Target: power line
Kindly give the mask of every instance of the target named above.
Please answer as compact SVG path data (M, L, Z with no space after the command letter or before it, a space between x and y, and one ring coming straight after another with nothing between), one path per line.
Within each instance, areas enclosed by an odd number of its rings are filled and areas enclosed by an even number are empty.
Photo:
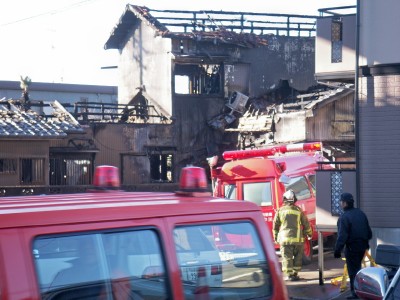
M89 2L98 1L96 0L84 0L73 4L59 9L55 9L50 11L45 12L35 15L21 19L13 21L6 23L0 24L0 27L3 27L23 22L27 21L41 17L48 15L52 15L59 14L74 8L77 7L87 4Z

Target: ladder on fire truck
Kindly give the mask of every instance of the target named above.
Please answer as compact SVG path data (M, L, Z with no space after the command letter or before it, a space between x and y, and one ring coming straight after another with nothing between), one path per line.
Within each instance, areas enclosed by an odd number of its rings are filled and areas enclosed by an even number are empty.
M343 275L335 278L331 279L331 284L335 285L339 285L340 283L340 291L342 292L346 290L347 288L347 280L349 279L348 274L347 265L345 262L343 270ZM362 267L366 268L368 261L370 265L371 266L377 266L376 262L375 261L367 250L365 253L362 263ZM345 261L345 257L341 259Z

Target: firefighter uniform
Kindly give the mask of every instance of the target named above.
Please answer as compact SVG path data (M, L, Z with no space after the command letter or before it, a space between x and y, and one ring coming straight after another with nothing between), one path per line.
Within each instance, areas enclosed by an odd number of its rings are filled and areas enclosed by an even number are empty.
M273 223L273 233L275 241L280 244L280 250L282 258L282 270L286 277L286 280L299 280L298 273L302 267L302 259L304 246L305 236L312 237L312 229L306 216L300 208L294 204L297 201L293 191L290 190L284 194L284 205L276 212ZM288 197L292 197L292 199L288 199Z

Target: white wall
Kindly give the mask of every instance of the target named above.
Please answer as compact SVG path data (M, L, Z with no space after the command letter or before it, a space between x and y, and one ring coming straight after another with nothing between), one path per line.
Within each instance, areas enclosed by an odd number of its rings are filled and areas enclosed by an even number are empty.
M331 27L332 19L331 17L321 18L317 20L316 52L315 59L315 73L324 73L346 71L354 72L355 66L355 43L356 21L356 16L354 15L342 16L343 27L342 29L343 35L342 62L336 63L331 63Z
M380 64L400 63L400 40L399 36L400 30L400 0L383 0L379 1L375 0L361 0L360 5L360 65L368 65L370 66Z

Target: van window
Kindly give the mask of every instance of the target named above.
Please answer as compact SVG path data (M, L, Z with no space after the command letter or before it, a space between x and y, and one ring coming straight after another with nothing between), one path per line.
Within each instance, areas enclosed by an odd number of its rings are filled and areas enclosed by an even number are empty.
M58 236L49 236L36 238L33 245L33 252L42 299L170 299L167 288L164 261L158 236L154 230L145 229L144 230L104 233L93 233L82 235Z
M307 199L311 197L311 193L307 182L305 177L303 176L298 176L300 177L296 177L290 178L289 182L285 185L286 190L292 189L294 192L296 196L297 200L303 200Z
M174 231L174 237L178 262L180 266L185 299L227 299L249 299L268 298L271 294L271 277L266 258L254 227L251 223L245 222L177 227Z
M259 182L255 183L247 183L243 184L243 200L252 202L257 204L258 205L272 205L271 183L272 182Z

